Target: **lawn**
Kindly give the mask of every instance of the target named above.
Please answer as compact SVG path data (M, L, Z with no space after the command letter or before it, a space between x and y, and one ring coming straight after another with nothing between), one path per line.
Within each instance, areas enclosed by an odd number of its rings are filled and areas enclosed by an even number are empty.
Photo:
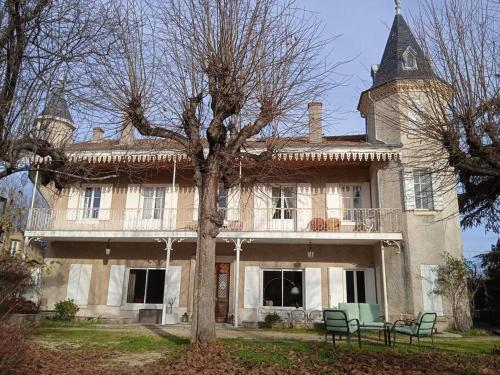
M42 374L75 373L96 374L105 373L143 373L160 374L164 373L185 374L202 372L215 374L230 373L258 374L263 373L287 373L291 374L308 373L388 373L401 374L405 373L493 374L500 373L500 356L491 354L493 346L500 344L498 338L488 336L457 338L436 338L436 350L432 349L429 341L423 340L421 346L409 349L408 345L401 343L395 348L384 347L383 342L378 342L376 333L365 335L362 349L348 347L344 339L334 350L331 343L324 343L318 331L302 332L304 339L284 339L283 334L289 331L278 330L275 334L282 333L277 339L268 338L272 331L266 331L267 338L246 339L225 337L218 340L217 344L209 346L192 346L186 338L176 334L155 328L140 327L132 328L102 328L97 325L79 323L62 326L49 323L37 328L30 339L32 347L30 361L18 373L38 373ZM251 337L257 337L259 332L251 329ZM295 338L299 332L290 331Z

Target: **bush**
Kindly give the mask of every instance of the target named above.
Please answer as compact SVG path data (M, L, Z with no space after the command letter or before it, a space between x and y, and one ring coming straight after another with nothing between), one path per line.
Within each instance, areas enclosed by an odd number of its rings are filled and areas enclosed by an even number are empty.
M267 327L272 328L276 323L281 322L281 317L276 313L272 313L265 316L265 323Z
M69 299L68 300L60 301L55 304L55 320L69 321L74 320L76 314L79 310L79 307L75 304L73 300Z
M24 360L25 356L28 351L27 344L25 340L24 333L21 327L18 323L10 322L6 319L0 319L0 342L2 343L0 346L0 374L9 374L19 367L20 363Z

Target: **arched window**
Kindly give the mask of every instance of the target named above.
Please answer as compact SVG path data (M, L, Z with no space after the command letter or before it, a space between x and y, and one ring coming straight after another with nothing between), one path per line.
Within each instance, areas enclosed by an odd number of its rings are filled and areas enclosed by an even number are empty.
M404 52L402 56L403 60L403 69L406 70L416 70L417 68L416 52L410 47L408 47Z

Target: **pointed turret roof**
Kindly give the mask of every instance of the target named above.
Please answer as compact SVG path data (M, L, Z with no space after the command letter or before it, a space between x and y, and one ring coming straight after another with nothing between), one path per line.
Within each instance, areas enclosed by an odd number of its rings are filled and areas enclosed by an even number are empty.
M63 85L57 85L49 93L45 107L41 115L44 116L57 117L66 121L72 124L73 122L70 111L69 110L69 106L64 93Z
M396 14L393 22L380 65L374 79L373 87L380 85L393 80L402 79L428 78L434 75L431 65L415 38L404 18L401 14ZM416 66L405 66L405 57L409 55L413 56L416 62Z

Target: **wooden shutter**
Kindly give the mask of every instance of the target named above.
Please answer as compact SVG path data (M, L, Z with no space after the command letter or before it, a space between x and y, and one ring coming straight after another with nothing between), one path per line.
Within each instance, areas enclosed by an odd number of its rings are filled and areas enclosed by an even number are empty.
M322 293L321 272L321 268L305 268L305 308L308 310L322 310Z
M415 210L416 207L415 202L415 191L413 171L411 168L404 168L402 171L402 175L404 194L404 202L405 210Z
M193 211L193 218L192 216L193 221L198 221L199 202L199 191L197 187L195 185L194 190Z
M165 195L164 210L164 214L163 229L167 229L172 230L176 228L177 213L178 199L178 185L175 186L175 190L172 189L172 184L165 186Z
M260 267L256 266L245 266L244 287L244 308L259 308L261 305L261 272Z
M441 176L437 173L432 173L431 176L432 183L433 201L434 210L443 210L443 196L441 180Z
M239 185L233 187L228 190L227 214L226 217L228 221L238 221L240 218L240 204L241 190Z
M123 285L124 281L125 271L126 268L125 265L111 265L109 278L107 300L107 305L112 306L121 306L122 302Z
M269 187L265 185L260 184L254 186L253 190L254 200L254 229L256 231L269 229L269 223L271 215L269 211L270 189Z
M92 265L88 264L71 264L69 271L67 294L67 299L72 299L78 305L87 305L90 287Z
M140 185L136 184L130 184L127 188L127 192L125 208L126 208L124 218L125 221L124 226L125 229L135 229L138 223L137 223L140 216L139 212L140 198Z
M307 230L312 218L312 205L311 188L311 184L307 183L301 183L297 185L297 230Z
M443 316L443 311L442 300L441 296L435 293L436 288L438 287L437 283L438 265L426 265L422 264L421 267L422 291L423 301L423 310L430 312L435 312L439 315Z
M112 195L113 185L109 184L105 184L107 185L101 185L101 200L99 210L99 220L108 220L110 219L110 215L112 199Z
M69 220L76 220L78 215L79 202L80 196L80 190L79 188L75 186L71 186L69 189L68 196L68 205L66 215L66 219Z
M377 303L376 289L375 274L374 270L373 268L369 268L365 270L364 271L364 281L365 289L366 303L375 304Z
M334 218L341 219L341 197L340 188L339 184L326 184L326 198L327 214L327 218Z
M179 307L180 292L181 280L182 266L169 266L168 274L166 279L167 279L166 291L165 296L165 302L167 303L169 299L173 298L174 300L172 307Z
M333 308L334 307L338 307L338 304L345 301L344 294L345 285L344 276L344 272L343 268L339 267L328 267L329 297L329 307Z

